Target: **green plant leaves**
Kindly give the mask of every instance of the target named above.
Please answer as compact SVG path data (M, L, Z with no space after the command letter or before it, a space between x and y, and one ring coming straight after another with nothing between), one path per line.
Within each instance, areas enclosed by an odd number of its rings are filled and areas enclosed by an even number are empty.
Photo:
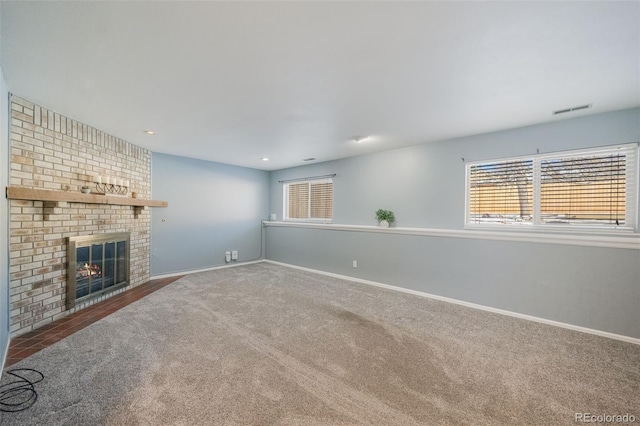
M396 222L395 221L395 216L393 212L389 210L379 209L378 209L375 214L378 222L385 220L390 223Z

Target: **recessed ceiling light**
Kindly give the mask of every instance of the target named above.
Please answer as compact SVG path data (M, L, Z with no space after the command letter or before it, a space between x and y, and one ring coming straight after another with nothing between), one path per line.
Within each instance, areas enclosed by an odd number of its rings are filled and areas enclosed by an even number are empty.
M269 158L263 157L259 159L263 160L261 161L269 161Z
M368 139L369 141L369 136L354 136L353 138L354 142L358 143L362 143L367 141Z
M148 135L156 135L156 132L152 130L144 130L143 132Z

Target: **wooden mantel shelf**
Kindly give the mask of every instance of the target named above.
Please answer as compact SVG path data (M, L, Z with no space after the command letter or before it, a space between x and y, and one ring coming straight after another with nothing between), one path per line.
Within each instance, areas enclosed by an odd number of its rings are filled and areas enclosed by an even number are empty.
M6 198L11 199L28 200L58 202L69 202L93 204L102 204L131 206L139 208L152 207L168 207L167 201L141 199L124 196L116 196L96 194L86 194L78 192L50 190L45 190L10 186L6 188Z

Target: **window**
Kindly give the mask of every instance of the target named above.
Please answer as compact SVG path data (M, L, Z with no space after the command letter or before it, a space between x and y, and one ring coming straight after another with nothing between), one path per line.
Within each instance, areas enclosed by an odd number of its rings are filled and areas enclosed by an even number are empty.
M596 149L537 155L513 159L467 163L466 167L467 181L467 201L466 224L471 225L477 224L498 225L527 225L546 228L557 225L625 229L635 229L637 224L638 152L637 144Z
M284 184L284 198L285 202L284 211L284 220L332 220L333 184L332 179L318 179L314 180L292 182Z

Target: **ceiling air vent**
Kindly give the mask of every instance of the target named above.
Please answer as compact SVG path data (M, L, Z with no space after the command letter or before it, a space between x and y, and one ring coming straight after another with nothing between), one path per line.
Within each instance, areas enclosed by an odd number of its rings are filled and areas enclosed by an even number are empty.
M571 112L587 109L592 107L592 104L584 104L586 105L582 105L564 109L553 111L552 114L555 115Z
M302 160L306 162L308 161L312 161L317 159L312 157L310 158L306 158Z

